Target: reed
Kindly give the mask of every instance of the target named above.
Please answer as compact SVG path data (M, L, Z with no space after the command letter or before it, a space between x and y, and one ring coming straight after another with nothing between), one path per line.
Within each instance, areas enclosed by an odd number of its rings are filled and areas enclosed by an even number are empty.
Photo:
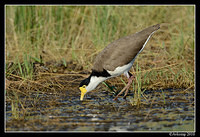
M142 89L157 89L169 87L194 87L194 51L195 47L194 36L194 13L195 7L190 5L174 6L156 6L152 5L146 6L38 6L6 6L6 55L6 67L11 62L15 64L10 68L6 68L6 77L9 77L13 73L24 78L33 79L33 63L36 62L44 63L50 61L61 61L65 67L67 61L72 61L82 66L84 70L90 70L92 67L93 61L97 54L106 46L113 41L119 38L139 31L144 28L154 24L161 23L162 25L161 29L156 33L154 35L145 48L143 52L139 55L135 61L138 62L138 72L132 74L136 74L138 79L137 78L134 85L141 94ZM123 82L122 80L119 79L118 82Z

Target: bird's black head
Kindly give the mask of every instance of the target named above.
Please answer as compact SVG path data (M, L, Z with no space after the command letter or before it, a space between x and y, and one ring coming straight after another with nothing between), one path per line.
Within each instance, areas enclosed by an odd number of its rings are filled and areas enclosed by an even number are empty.
M89 84L91 76L89 76L89 77L85 79L82 81L81 82L79 86L79 87L83 87L81 86L85 85L87 86Z

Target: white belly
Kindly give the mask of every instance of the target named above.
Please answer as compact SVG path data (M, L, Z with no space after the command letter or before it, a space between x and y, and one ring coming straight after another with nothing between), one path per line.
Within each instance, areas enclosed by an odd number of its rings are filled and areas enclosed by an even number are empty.
M110 77L115 77L121 75L123 73L127 73L131 68L133 64L135 59L133 59L129 64L122 66L118 67L113 71L111 71L107 70L109 74L113 75Z

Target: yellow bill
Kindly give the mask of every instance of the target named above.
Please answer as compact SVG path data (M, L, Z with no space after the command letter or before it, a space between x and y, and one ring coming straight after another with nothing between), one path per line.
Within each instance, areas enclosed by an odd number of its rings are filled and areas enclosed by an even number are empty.
M87 91L86 88L82 87L79 88L81 92L80 100L82 101L84 97L84 95L85 95Z

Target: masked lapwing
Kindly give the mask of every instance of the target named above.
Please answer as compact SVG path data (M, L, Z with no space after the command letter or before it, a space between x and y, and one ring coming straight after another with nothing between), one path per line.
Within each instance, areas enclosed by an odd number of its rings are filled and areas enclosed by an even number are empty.
M80 100L83 100L85 94L91 91L97 87L100 83L110 78L118 76L122 74L123 73L128 79L128 83L118 94L114 99L115 100L125 91L124 99L127 96L128 90L134 78L134 77L129 71L131 68L138 54L143 50L150 38L153 34L156 31L160 28L160 24L157 24L149 27L141 31L136 33L119 39L113 42L103 49L97 56L94 62L94 64L90 76L82 81L79 86L79 88L81 92Z

